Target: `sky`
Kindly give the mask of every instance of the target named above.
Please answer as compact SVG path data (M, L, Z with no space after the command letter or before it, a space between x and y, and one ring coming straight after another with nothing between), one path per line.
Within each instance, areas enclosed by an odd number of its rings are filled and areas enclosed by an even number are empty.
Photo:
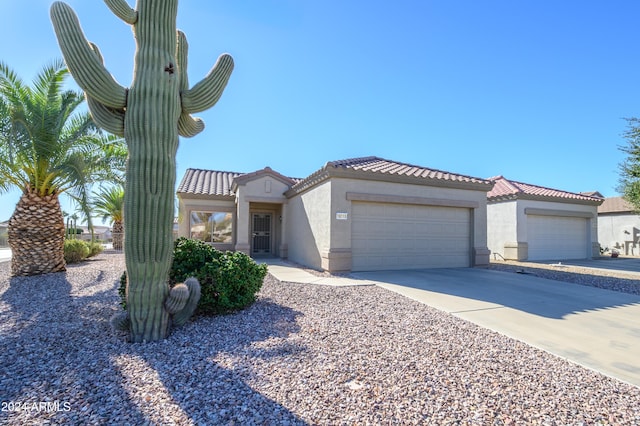
M391 1L300 0L182 0L178 8L178 27L186 34L189 44L188 78L192 86L205 76L219 55L226 52L234 57L235 69L220 101L210 110L197 114L206 124L205 130L194 138L182 138L177 156L177 185L188 167L248 173L268 166L290 177L306 177L329 161L371 156L482 178L502 175L511 180L574 192L599 191L606 197L617 196L618 166L625 156L618 148L625 144L626 117L640 117L640 25L640 3L636 0L403 0ZM0 58L29 83L46 64L61 56L49 18L50 0L0 0ZM132 85L135 44L131 28L111 13L102 0L67 0L77 13L87 38L101 48L106 67L123 87ZM10 218L20 194L16 191L0 194L0 222ZM62 197L62 209L72 213L75 207Z

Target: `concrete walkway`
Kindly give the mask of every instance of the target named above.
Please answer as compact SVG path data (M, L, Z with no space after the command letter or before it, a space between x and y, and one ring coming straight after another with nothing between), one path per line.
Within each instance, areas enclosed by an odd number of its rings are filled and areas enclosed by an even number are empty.
M376 285L373 281L336 276L324 277L313 274L291 264L277 259L257 260L267 264L269 272L277 279L281 281L301 283L312 284L335 286L349 286Z
M340 286L357 285L377 285L479 325L516 339L578 364L631 384L640 387L640 296L584 286L568 284L527 275L471 268L353 273L350 278L336 277L320 277L283 262L269 262L269 272L282 281Z

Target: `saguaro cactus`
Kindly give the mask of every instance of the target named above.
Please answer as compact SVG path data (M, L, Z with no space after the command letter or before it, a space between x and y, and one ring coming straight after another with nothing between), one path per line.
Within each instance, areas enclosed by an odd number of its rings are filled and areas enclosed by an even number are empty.
M116 82L104 66L98 47L86 40L74 11L66 3L56 2L51 6L51 18L66 64L79 86L84 90L94 121L105 130L125 138L129 153L126 175L124 218L125 216L125 255L128 280L127 304L133 342L153 341L165 338L168 332L169 314L165 306L168 295L168 273L172 260L173 239L172 234L176 167L175 162L179 136L192 137L204 129L203 121L189 115L212 107L220 98L233 69L233 60L229 54L221 55L212 69L203 80L189 89L187 74L187 43L184 34L176 30L177 0L138 0L134 10L124 0L103 0L114 14L133 27L136 43L134 78L131 87L127 89Z

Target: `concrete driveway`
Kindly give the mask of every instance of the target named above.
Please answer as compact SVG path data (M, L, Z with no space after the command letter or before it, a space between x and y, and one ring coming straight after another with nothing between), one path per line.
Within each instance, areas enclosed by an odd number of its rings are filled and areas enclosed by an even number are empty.
M470 268L402 271L389 271L353 273L356 278L372 281L378 285L482 326L493 330L605 374L640 387L640 296L539 278L529 275Z

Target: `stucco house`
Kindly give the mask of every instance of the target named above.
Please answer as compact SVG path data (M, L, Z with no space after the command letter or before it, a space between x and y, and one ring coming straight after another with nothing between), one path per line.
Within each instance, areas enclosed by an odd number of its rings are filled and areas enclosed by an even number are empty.
M178 235L202 239L223 250L238 250L254 256L272 256L286 258L309 267L332 272L441 267L464 267L488 264L486 216L487 193L494 184L488 180L372 157L365 157L330 162L304 179L293 179L268 168L249 173L188 169L177 190L181 220Z
M603 249L607 248L611 250L616 249L621 253L627 255L640 255L640 216L633 206L621 197L611 197L604 199L603 203L598 207L598 235L600 243Z
M0 248L3 248L8 247L8 221L3 221L5 222L0 222Z
M595 196L575 193L509 180L502 176L498 176L488 179L495 184L488 194L487 211L488 246L495 258L510 260L554 260L591 258L599 255L597 209L604 199Z

